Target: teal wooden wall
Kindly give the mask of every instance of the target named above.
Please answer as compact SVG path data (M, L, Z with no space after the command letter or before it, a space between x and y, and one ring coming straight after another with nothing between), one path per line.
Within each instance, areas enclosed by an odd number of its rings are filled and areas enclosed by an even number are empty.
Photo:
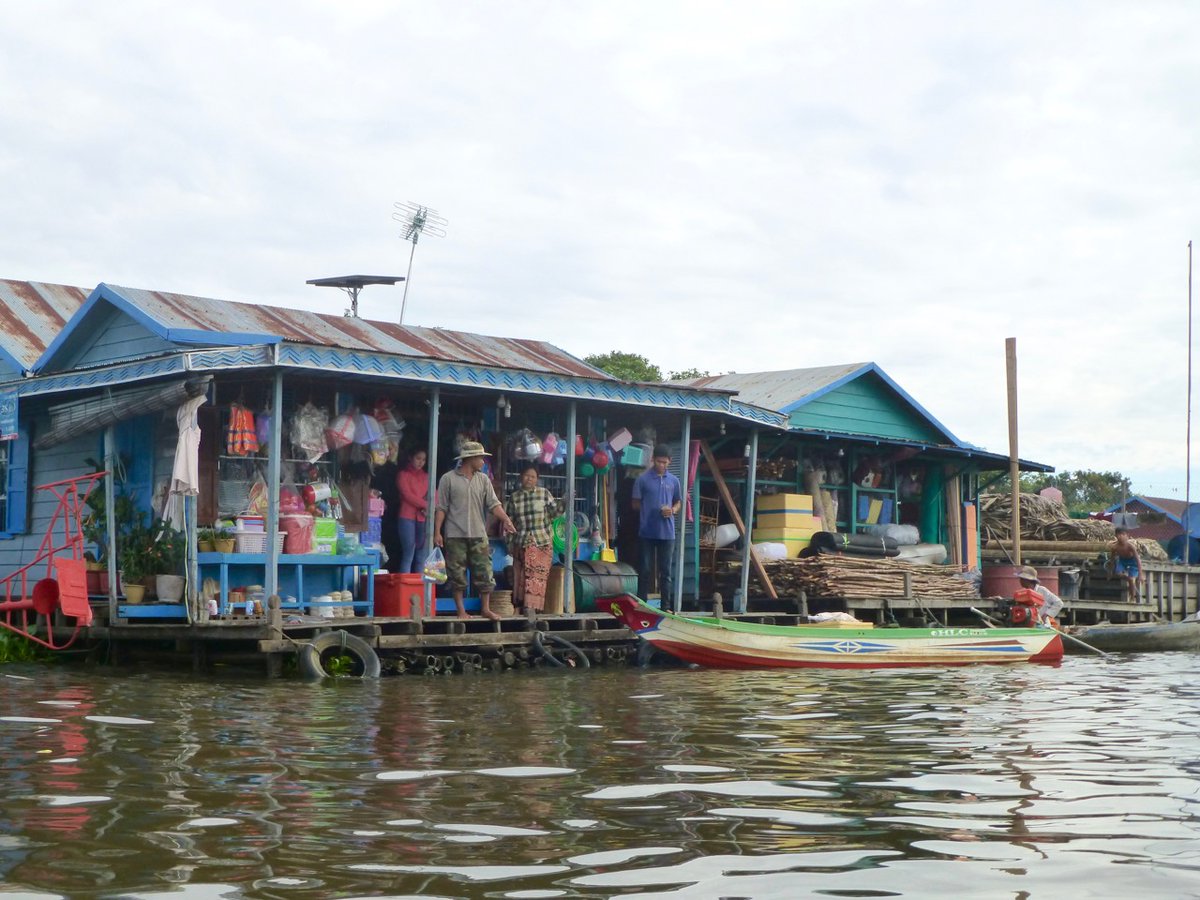
M155 355L177 350L177 346L159 337L131 318L113 307L104 304L93 311L94 318L84 338L82 329L75 334L79 341L55 362L54 369L59 371L77 367L85 367Z
M903 398L898 395L873 373L868 373L807 403L789 414L792 428L859 434L920 442L943 443L947 438L926 419L913 410Z

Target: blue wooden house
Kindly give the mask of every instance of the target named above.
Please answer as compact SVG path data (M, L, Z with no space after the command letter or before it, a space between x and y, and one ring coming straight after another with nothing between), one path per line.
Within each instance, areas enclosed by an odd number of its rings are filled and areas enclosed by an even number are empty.
M200 491L188 510L191 524L208 524L229 511L221 508L225 469L239 462L225 458L223 433L231 404L282 411L257 461L271 486L266 532L280 533L278 486L282 469L294 463L284 431L287 411L308 400L336 412L387 396L441 471L452 462L454 433L479 423L496 435L522 421L543 430L599 436L618 426L654 429L659 436L714 435L727 426L780 431L786 420L779 413L739 400L728 389L622 382L545 342L367 321L358 318L101 284L92 290L3 281L0 312L14 338L0 355L0 404L5 420L3 529L0 533L0 577L24 563L40 542L52 505L32 490L38 484L83 474L100 465L113 472L106 490L131 496L141 509L159 511L171 473L178 433L173 415L184 396L202 390L209 400L201 409ZM262 553L235 562L198 552L193 533L189 548L190 601L185 608L137 608L122 602L114 575L109 584L110 617L114 622L149 615L203 618L196 594L205 579L220 577L223 609L229 585L253 580L270 592L310 592L327 570L349 562L293 560L269 537ZM573 496L578 489L570 454L562 483ZM499 440L493 448L499 458L505 450Z

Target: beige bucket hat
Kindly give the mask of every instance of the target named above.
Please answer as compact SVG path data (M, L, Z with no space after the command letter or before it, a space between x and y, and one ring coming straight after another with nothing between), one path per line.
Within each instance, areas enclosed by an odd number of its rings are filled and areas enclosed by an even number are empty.
M481 443L473 441L465 441L462 445L460 452L456 459L460 460L469 458L492 455L486 451Z

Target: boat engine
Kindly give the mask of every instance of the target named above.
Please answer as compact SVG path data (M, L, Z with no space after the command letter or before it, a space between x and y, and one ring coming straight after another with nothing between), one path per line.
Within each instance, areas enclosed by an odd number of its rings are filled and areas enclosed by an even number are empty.
M1038 624L1040 610L1043 604L1043 598L1033 590L1021 589L1015 592L1012 599L1003 599L997 602L996 607L997 618L1007 627L1034 627Z

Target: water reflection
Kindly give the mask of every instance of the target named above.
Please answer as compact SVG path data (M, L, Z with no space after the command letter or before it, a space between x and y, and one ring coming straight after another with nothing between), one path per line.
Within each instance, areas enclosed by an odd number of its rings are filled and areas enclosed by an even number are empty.
M1165 655L1111 661L1072 657L1059 668L784 673L606 670L312 685L54 669L0 682L0 890L42 891L57 896L152 897L438 896L455 897L787 897L817 894L921 897L940 892L1012 895L1092 882L1100 895L1153 888L1162 896L1186 896L1200 866L1200 774L1194 735L1200 723L1200 659Z

